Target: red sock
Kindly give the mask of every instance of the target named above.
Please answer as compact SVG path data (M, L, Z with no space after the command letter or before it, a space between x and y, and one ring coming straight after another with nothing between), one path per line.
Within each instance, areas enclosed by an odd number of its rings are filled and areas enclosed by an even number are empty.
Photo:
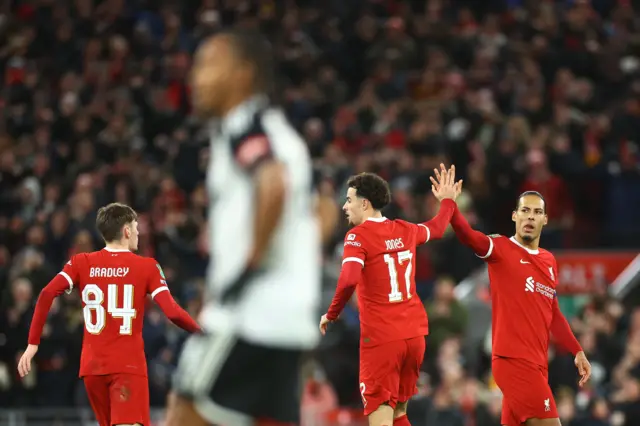
M394 419L393 426L411 426L411 425L406 414L402 416Z

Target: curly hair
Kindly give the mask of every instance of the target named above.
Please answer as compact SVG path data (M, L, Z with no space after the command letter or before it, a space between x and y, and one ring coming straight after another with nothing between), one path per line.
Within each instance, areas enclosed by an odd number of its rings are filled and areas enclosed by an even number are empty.
M360 173L360 174L350 177L347 183L348 187L356 189L356 196L367 199L376 210L381 210L389 204L391 200L391 194L388 182L378 175L373 173Z

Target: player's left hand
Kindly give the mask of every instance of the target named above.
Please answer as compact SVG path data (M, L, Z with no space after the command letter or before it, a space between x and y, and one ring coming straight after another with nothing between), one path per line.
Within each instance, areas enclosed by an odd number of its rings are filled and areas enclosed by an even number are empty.
M434 168L435 180L434 177L430 177L432 184L432 192L436 198L440 201L444 199L450 199L455 200L460 193L462 188L462 181L455 182L455 166L453 165L447 170L445 166L441 162L440 166L440 170Z
M326 314L321 317L321 318L319 326L320 331L323 336L326 334L328 324L333 322L328 319Z
M27 348L21 357L18 364L18 371L21 377L25 377L31 370L31 363L33 358L38 350L38 345L29 344Z
M583 351L577 353L574 362L577 368L581 378L579 382L579 386L582 387L589 379L591 375L591 365Z

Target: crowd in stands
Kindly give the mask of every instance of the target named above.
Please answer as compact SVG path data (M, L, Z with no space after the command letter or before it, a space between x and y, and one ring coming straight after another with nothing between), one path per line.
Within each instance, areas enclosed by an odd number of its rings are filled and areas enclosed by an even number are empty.
M457 202L473 226L489 233L513 233L510 213L521 190L538 190L546 197L549 220L541 245L549 248L638 247L640 199L640 1L630 0L14 0L0 3L0 408L86 406L87 402L77 376L83 323L78 293L59 298L51 310L33 374L20 381L15 366L26 343L34 302L41 290L72 254L100 249L102 244L94 228L96 208L113 201L128 203L140 213L141 255L154 256L162 265L174 296L195 316L199 308L207 259L202 233L206 225L208 144L205 124L191 114L188 77L193 51L203 39L231 25L261 29L271 42L277 58L278 87L274 95L308 143L314 162L317 189L342 203L347 176L364 171L377 172L391 182L394 200L385 215L423 222L438 211L427 177L440 162L455 164L466 189ZM488 348L465 349L465 332L470 320L466 307L453 297L453 286L483 264L451 234L419 251L416 276L432 328L420 393L409 406L413 425L498 426L501 400L490 375ZM550 377L564 426L631 426L640 420L640 313L601 293L592 297L571 322L595 369L589 386L578 390L571 356L551 354ZM339 406L361 408L357 382L358 317L355 303L335 326L307 367L302 410L316 417ZM163 406L183 337L151 303L144 328L153 406ZM324 250L328 293L332 291L346 223Z

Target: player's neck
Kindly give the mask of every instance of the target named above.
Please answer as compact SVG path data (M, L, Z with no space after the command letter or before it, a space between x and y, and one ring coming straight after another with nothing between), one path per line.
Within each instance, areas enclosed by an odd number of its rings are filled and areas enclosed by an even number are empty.
M243 91L239 91L231 95L226 103L222 108L221 112L221 116L223 120L227 118L231 115L243 104L253 102L254 100L258 101L264 97L259 94L253 93L247 93Z
M531 241L525 241L517 234L515 235L514 236L515 240L521 245L531 250L538 250L539 246L539 238L537 238Z
M373 212L369 214L365 213L363 216L363 222L368 220L369 219L378 219L383 217L381 212L379 211L373 211Z
M130 251L129 246L127 243L121 242L109 242L111 243L106 243L105 247L107 250L114 251Z

